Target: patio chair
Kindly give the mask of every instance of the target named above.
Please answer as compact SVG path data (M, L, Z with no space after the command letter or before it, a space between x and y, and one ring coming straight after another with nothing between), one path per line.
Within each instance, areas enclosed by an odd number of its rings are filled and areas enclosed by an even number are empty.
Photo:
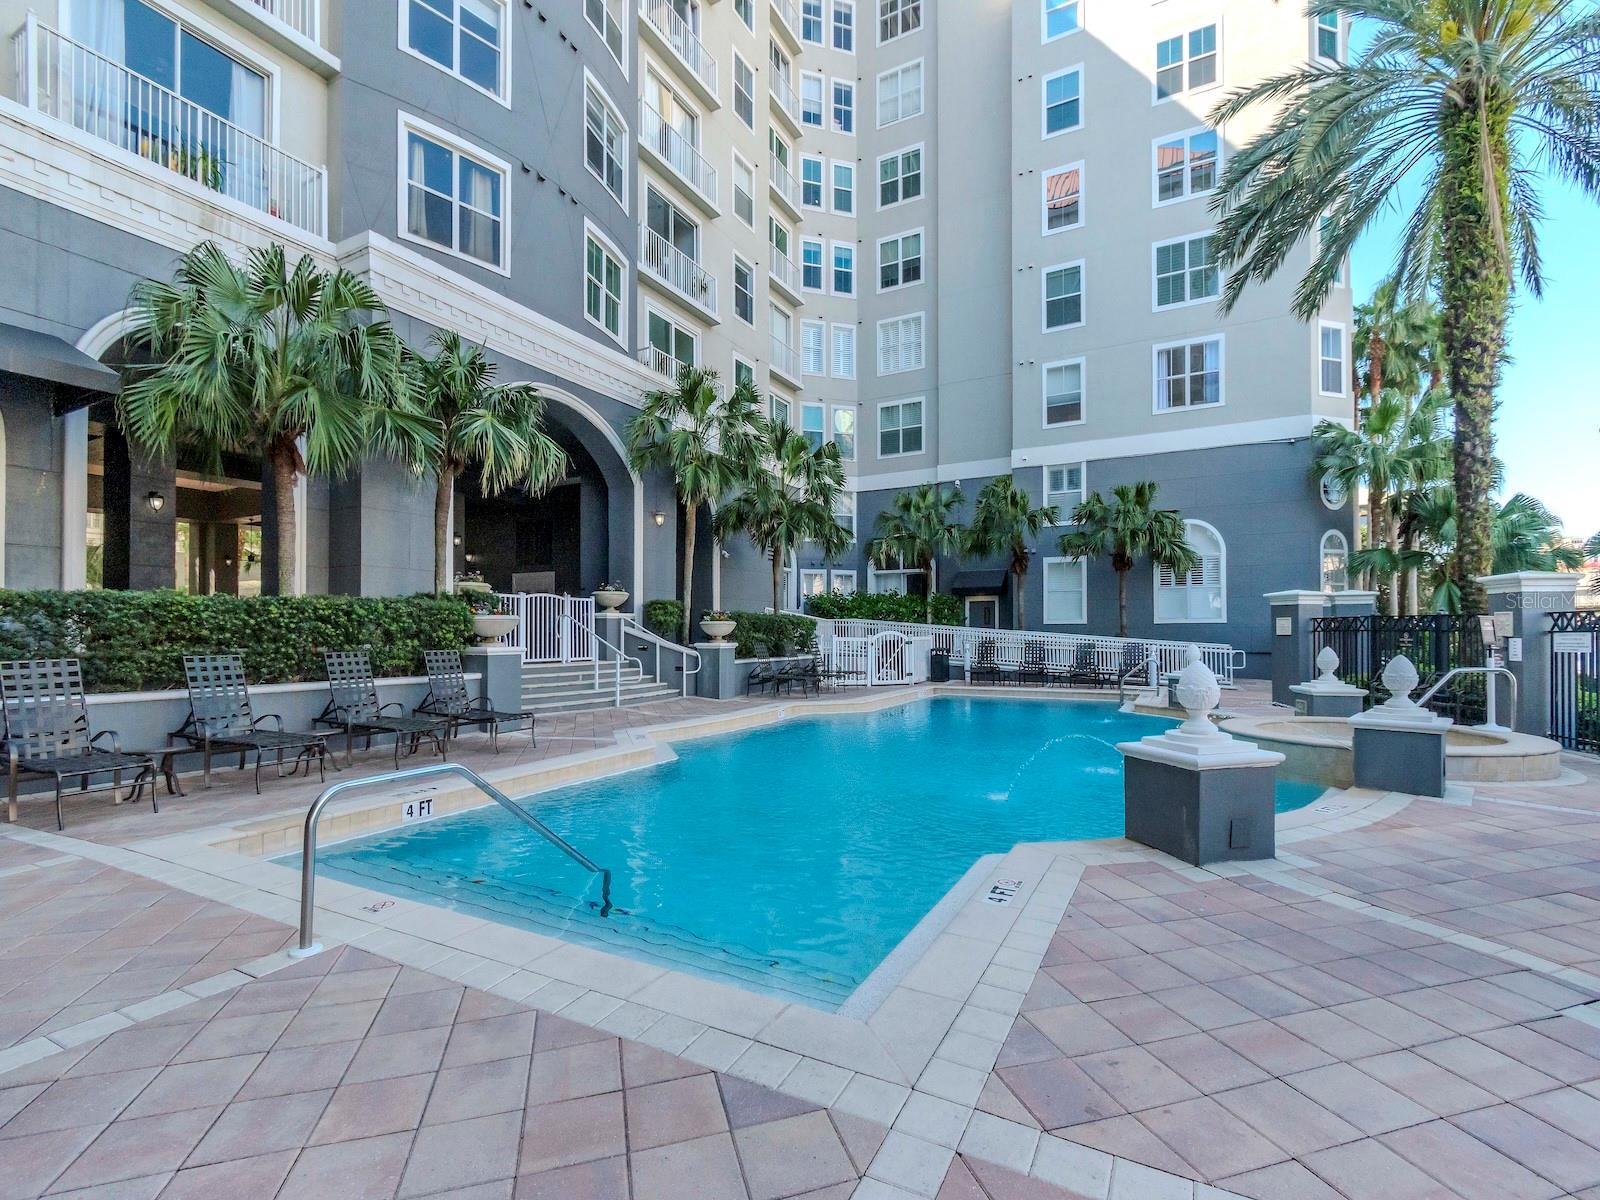
M202 750L204 786L210 787L212 761L215 751L238 752L241 771L250 752L254 751L254 787L259 795L263 756L274 756L281 779L286 751L295 754L291 777L303 767L307 777L313 760L319 768L319 778L325 779L326 735L312 731L286 733L281 715L272 713L255 716L240 655L185 655L183 661L192 712L168 740L181 739Z
M78 779L81 792L122 790L124 773L132 773L128 801L136 801L142 788L148 785L153 813L159 811L156 791L157 767L152 755L123 753L114 730L91 735L79 659L44 659L0 663L0 707L3 711L5 753L9 762L8 820L15 824L19 815L19 783L23 777L52 778L58 830L64 830L62 787L66 779ZM92 781L109 775L112 782L94 785Z
M775 682L791 691L796 687L800 688L802 695L812 692L820 693L823 678L821 662L815 658L793 663L779 671Z
M1150 649L1142 643L1130 643L1124 645L1116 675L1116 682L1121 681L1138 668L1147 664L1151 657Z
M397 702L380 703L368 655L359 651L325 651L324 656L331 694L329 703L317 719L317 723L344 730L347 738L346 763L352 762L355 736L362 734L369 749L373 735L390 734L395 735L394 764L398 770L402 745L409 741L411 753L417 753L423 738L431 740L442 759L447 757L446 732L450 723L445 717L405 715L403 706Z
M776 690L774 683L777 672L771 660L769 648L762 642L755 642L752 647L754 657L760 660L752 669L745 682L745 695L750 695L755 691L771 686Z
M1045 659L1045 650L1042 643L1030 640L1024 644L1021 663L1016 675L1017 684L1025 686L1029 685L1044 686L1049 682L1050 672Z
M1087 686L1099 688L1107 685L1111 681L1109 673L1099 665L1095 647L1091 642L1079 642L1075 644L1072 662L1065 672L1068 686Z
M462 725L478 725L487 726L493 751L498 754L498 732L502 725L516 725L526 722L531 744L536 745L535 723L537 715L532 711L502 711L474 699L468 691L460 655L457 650L425 650L424 657L429 683L429 692L414 712L448 719L448 736L455 736Z

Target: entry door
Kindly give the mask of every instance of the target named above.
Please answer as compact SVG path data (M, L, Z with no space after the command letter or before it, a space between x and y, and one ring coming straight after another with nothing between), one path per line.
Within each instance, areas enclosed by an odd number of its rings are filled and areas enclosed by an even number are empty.
M973 596L966 599L966 623L968 627L982 629L996 629L998 625L998 597Z

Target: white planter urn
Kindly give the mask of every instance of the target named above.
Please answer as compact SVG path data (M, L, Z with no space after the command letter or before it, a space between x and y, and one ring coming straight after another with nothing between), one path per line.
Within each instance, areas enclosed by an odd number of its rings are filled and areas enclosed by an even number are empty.
M490 594L493 590L491 585L484 581L457 580L454 585L454 589L457 594Z
M701 628L714 642L723 643L734 631L736 627L736 622L732 620L704 620L699 623Z
M601 611L610 612L619 609L629 599L629 593L621 590L599 589L592 594L597 606Z
M489 645L514 632L520 619L514 614L482 613L473 615L474 634L478 637L479 645Z

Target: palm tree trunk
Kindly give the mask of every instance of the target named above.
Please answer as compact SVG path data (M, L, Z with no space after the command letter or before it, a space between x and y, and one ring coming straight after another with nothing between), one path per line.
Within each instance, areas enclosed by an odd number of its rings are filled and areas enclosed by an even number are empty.
M1014 626L1018 631L1027 630L1025 608L1025 575L1026 569L1025 565L1020 567L1014 567L1012 572L1014 584L1015 605Z
M1455 552L1451 575L1460 592L1462 613L1472 615L1486 611L1487 598L1477 578L1492 572L1493 407L1503 351L1510 292L1507 238L1502 221L1508 205L1503 168L1509 148L1505 114L1490 109L1474 89L1462 98L1461 106L1446 108L1441 186L1441 223L1444 233L1441 297L1443 311L1442 342L1454 412L1454 452L1453 477L1457 507Z
M276 582L276 594L286 596L295 594L296 578L297 519L295 490L298 480L299 455L293 438L279 435L270 442L268 450L274 501L275 536L274 561L271 565L271 573Z
M1369 513L1368 544L1374 549L1387 542L1387 498L1385 490L1381 484L1374 482L1369 485L1368 509ZM1382 574L1374 567L1372 583L1376 586L1381 580Z
M774 547L770 555L772 567L772 594L773 602L772 610L775 616L782 611L780 601L782 564L782 551L780 547Z
M685 501L683 576L683 615L680 628L681 644L689 646L692 620L693 576L696 533L696 509L692 501Z
M1119 637L1124 638L1128 637L1127 594L1127 576L1128 572L1126 568L1116 567L1118 591Z
M434 509L434 594L443 594L448 590L447 553L455 471L447 462L442 462L437 476Z

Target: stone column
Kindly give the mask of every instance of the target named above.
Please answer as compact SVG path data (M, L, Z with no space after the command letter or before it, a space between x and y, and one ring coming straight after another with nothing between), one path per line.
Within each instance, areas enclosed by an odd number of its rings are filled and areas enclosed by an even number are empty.
M595 647L597 656L601 661L608 662L616 658L618 654L611 647L624 648L623 637L623 624L628 615L616 610L595 612L595 631L600 640Z
M1363 711L1368 691L1340 681L1335 674L1339 665L1338 654L1329 646L1325 646L1317 653L1316 666L1320 673L1316 679L1290 687L1296 711L1298 715L1347 718Z
M696 696L713 699L734 699L739 693L739 681L735 663L735 644L731 641L695 643L693 648L701 655L700 670L693 677Z
M1321 591L1288 590L1265 594L1270 606L1272 623L1271 654L1273 701L1292 706L1291 687L1313 678L1313 654L1310 621L1326 614L1328 596Z
M1446 783L1446 734L1454 722L1419 706L1410 696L1420 680L1415 665L1404 655L1396 655L1385 667L1381 679L1391 698L1382 705L1347 718L1353 729L1353 778L1356 786L1383 791L1435 797L1444 796Z
M1347 590L1327 593L1331 616L1370 616L1376 614L1376 600L1378 595L1377 591Z
M1572 610L1581 576L1574 572L1521 572L1477 578L1488 594L1491 613L1511 613L1511 634L1500 647L1507 667L1517 679L1517 704L1513 714L1508 686L1503 679L1495 680L1498 721L1518 732L1544 737L1551 731L1550 690L1550 613Z

